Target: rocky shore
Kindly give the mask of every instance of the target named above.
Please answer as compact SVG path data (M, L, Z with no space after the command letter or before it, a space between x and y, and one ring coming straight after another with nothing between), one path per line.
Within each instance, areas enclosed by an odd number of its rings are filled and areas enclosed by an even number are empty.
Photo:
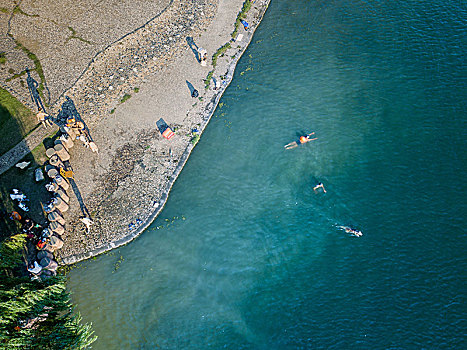
M57 114L66 96L72 99L99 149L98 155L78 144L70 150L76 185L70 195L70 210L65 214L66 230L63 236L64 246L56 253L59 263L71 264L104 252L127 243L142 233L162 210L171 188L195 146L192 138L202 132L208 123L223 92L231 81L237 62L248 45L269 4L269 0L255 0L245 16L250 28L239 27L238 34L231 36L237 16L243 5L243 0L205 0L193 2L172 0L157 16L97 54L77 81L58 98L51 108L52 113ZM229 42L229 47L217 60L215 68L210 59L206 67L200 65L190 45L190 40L198 47L206 48L210 57L221 47ZM175 131L175 136L169 140L163 138L155 122L161 118ZM85 215L91 216L94 223L87 234L79 218ZM213 90L213 81L208 88L206 82L211 75L220 82L220 88ZM190 96L189 84L199 91L197 99Z

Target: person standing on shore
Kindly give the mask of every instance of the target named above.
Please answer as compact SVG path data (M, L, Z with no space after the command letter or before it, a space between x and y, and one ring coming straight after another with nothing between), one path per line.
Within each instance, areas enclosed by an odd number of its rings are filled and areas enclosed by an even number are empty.
M199 57L199 61L202 66L206 66L207 64L207 50L206 50L203 48L198 48L197 50Z
M36 115L38 122L41 122L44 127L47 128L48 126L52 126L53 124L49 118L49 115L43 112L42 110L43 109L39 107L37 115Z

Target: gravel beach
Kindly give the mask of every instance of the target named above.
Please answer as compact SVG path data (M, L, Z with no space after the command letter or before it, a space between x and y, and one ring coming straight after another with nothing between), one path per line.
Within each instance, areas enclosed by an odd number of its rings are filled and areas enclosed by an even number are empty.
M75 174L75 196L71 196L70 210L66 213L67 229L63 239L65 243L57 255L62 264L71 264L127 243L139 235L154 219L163 207L173 184L180 173L194 146L191 141L194 135L191 131L195 128L202 132L214 111L223 92L231 81L236 63L247 46L270 1L255 1L246 18L251 27L246 32L241 25L238 32L243 36L242 40L234 41L231 36L236 18L243 5L243 0L221 1L174 2L159 16L132 34L127 36L98 55L83 75L67 93L74 101L101 152L96 154L78 144L71 149L71 159ZM230 42L231 47L218 60L214 69L210 58L206 67L199 64L186 39L191 37L195 45L207 49L209 58L222 46ZM177 133L169 140L163 138L155 123L161 118ZM83 204L94 222L90 232L84 234L84 225L77 219L82 216ZM213 90L213 82L207 90L204 81L212 69L214 77L222 84L219 89ZM187 81L199 91L199 98L192 98ZM123 103L119 102L125 94L133 96ZM82 198L81 207L77 198Z
M68 193L70 197L70 209L64 214L66 230L62 237L65 246L54 254L60 264L71 264L104 252L127 243L143 232L163 208L171 188L194 147L195 128L201 134L211 117L223 92L231 81L236 63L248 45L269 4L269 0L255 0L245 18L250 27L246 31L241 24L236 34L232 35L237 17L244 4L244 0L211 0L189 1L159 1L151 16L146 14L143 4L137 11L141 12L143 24L134 21L133 26L122 26L118 32L102 29L103 40L83 53L83 58L73 61L76 65L62 73L53 71L66 66L66 61L50 70L57 79L47 77L47 96L52 114L56 115L67 97L72 99L92 138L99 148L99 153L94 153L76 140L70 150L71 162L75 175ZM163 138L156 124L162 118L176 133L170 140ZM200 64L195 53L196 46L208 51L207 65ZM78 219L89 215L94 222L89 233ZM226 43L230 47L218 58L214 68L211 57ZM205 81L209 74L221 84L217 90L212 82L206 87ZM101 18L120 15L118 10L101 13ZM190 91L194 87L200 95L193 99ZM73 24L83 32L85 28L81 22ZM87 38L88 42L98 42L100 37ZM75 54L80 51L76 47L65 55ZM9 90L14 93L17 89L9 85ZM81 13L81 20L87 16Z

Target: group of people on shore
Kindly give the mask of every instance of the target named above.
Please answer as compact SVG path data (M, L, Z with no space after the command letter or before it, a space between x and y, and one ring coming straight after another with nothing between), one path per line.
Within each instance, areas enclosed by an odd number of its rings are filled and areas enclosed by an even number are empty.
M285 149L292 149L298 147L299 145L307 143L319 139L316 137L311 137L315 135L315 131L306 135L300 136L298 140L289 143L284 146ZM356 237L360 237L364 234L361 231L348 226L336 226L340 229L344 230L345 232L350 234ZM319 189L322 189L323 193L327 193L323 183L319 182L318 184L313 187L313 191L316 193Z
M46 128L56 123L60 125L61 137L57 136L53 146L46 150L46 154L49 159L47 164L44 163L46 173L51 178L51 182L45 185L46 189L54 194L51 200L42 207L47 219L47 226L43 227L15 211L10 214L10 219L17 221L21 224L22 233L25 234L30 245L26 263L26 270L31 274L33 279L40 278L47 278L56 274L58 264L55 259L54 252L63 246L62 236L65 231L65 220L62 215L69 209L69 197L66 192L70 185L68 179L74 177L69 160L69 148L73 146L73 140L79 140L94 152L98 152L97 146L93 142L83 121L69 115L65 122L61 117L52 117L44 111L43 107L38 107L37 120ZM23 201L29 201L21 191L13 189L10 197L14 202L18 201L18 208L25 212L30 211ZM93 222L88 216L78 219L86 226L86 232L89 233ZM36 182L44 180L43 172L39 168L40 176L36 176Z

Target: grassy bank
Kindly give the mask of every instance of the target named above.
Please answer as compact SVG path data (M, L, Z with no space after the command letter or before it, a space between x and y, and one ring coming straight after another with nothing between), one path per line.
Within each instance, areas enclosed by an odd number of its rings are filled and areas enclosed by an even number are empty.
M3 154L22 140L30 132L37 127L37 123L34 114L6 90L0 87L0 140L2 141L0 144L0 155Z

